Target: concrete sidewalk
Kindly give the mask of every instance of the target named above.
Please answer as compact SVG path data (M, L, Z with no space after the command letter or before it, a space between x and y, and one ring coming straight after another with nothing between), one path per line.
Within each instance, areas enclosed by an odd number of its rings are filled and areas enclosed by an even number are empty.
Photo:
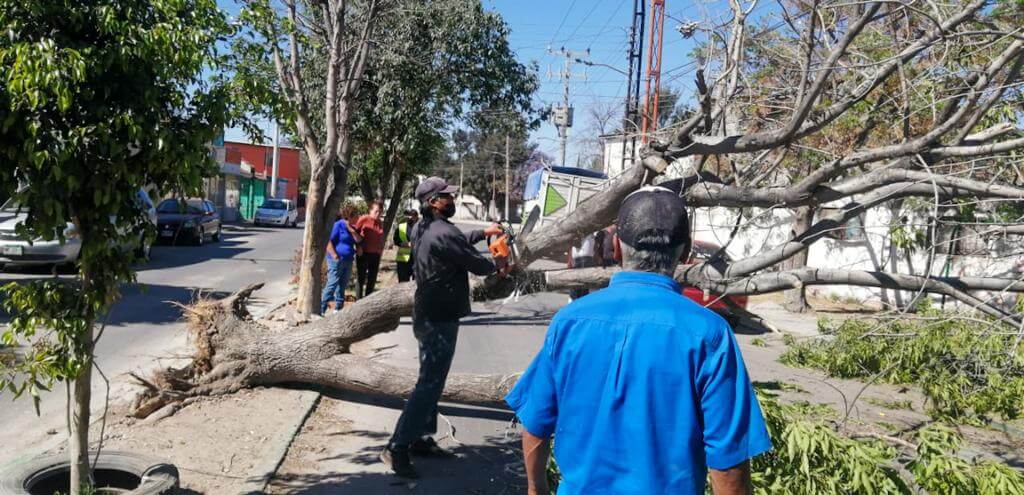
M439 433L446 436L438 443L458 454L459 459L413 459L423 478L413 481L405 481L390 474L379 460L378 456L400 414L402 402L348 393L339 393L329 397L324 395L316 412L308 419L299 436L294 440L284 463L267 489L267 493L314 494L423 494L462 493L481 494L522 493L525 489L518 432L511 424L511 412L463 406L442 406Z
M393 494L503 494L523 493L525 489L518 428L511 425L513 415L508 411L442 403L439 428L440 444L458 453L461 458L452 460L414 459L423 478L414 482L407 482L391 475L378 460L378 455L390 436L404 403L403 399L388 399L344 392L326 394L294 442L277 476L267 489L271 493ZM474 305L474 314L462 320L452 373L509 373L524 370L541 346L551 315L567 301L563 294L535 294L515 300ZM417 368L417 348L409 319L405 317L396 331L380 335L354 346L353 352L406 368Z

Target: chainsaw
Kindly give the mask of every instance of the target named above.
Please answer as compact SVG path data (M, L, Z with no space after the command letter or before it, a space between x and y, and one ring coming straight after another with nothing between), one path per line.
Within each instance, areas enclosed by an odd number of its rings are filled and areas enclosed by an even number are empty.
M493 257L499 271L503 271L510 265L514 265L518 264L520 254L517 243L517 238L524 236L530 233L536 224L540 214L539 207L535 206L527 218L523 223L520 230L517 234L509 222L504 222L498 223L503 232L493 242L489 242L488 247L492 257Z

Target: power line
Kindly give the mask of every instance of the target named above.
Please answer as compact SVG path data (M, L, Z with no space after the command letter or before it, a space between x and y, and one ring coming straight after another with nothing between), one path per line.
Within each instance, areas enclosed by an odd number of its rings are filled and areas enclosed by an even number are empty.
M600 35L608 26L611 22L621 11L624 6L628 4L628 0L621 0L618 8L613 10L612 14L608 18L602 27L601 26L600 32L593 37L588 45L588 50L595 43Z
M597 9L597 8L603 4L605 0L601 0L594 2L593 6L591 9L584 17L569 36L568 38L571 40L579 30L582 25L582 23L586 22L589 18Z
M561 22L556 30L549 43L549 45L553 43L559 34L561 29L564 25L569 15L574 7L577 0L573 0L564 15Z

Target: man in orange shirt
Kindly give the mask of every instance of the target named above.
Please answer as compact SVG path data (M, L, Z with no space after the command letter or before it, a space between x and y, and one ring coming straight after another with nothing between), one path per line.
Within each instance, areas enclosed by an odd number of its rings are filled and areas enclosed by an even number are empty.
M381 219L382 207L380 202L374 200L369 206L369 212L358 219L355 225L356 230L362 238L361 249L362 253L357 255L356 259L357 275L357 285L356 296L360 299L371 294L374 290L384 245L384 234Z

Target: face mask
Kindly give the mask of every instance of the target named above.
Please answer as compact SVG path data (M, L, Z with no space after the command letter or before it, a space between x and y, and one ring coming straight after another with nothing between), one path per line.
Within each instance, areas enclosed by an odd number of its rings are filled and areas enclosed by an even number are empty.
M447 203L444 208L441 212L445 218L449 218L453 217L456 211L456 207L454 203Z

